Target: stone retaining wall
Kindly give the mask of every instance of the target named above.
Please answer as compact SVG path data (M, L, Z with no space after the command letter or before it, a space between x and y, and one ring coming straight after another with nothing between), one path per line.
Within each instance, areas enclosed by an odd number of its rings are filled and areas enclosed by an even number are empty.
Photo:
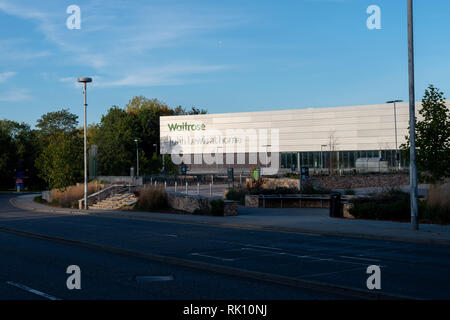
M193 214L196 210L204 212L210 212L211 208L211 204L210 203L211 199L207 197L196 195L190 195L182 193L166 192L167 196L167 200L169 207L178 210ZM224 200L224 216L238 216L238 202L230 200Z
M311 179L318 187L322 188L335 190L338 189L371 188L372 187L384 187L388 188L393 187L397 187L409 184L409 174L375 174L373 175L345 176L315 176Z
M261 178L257 180L255 180L251 178L247 178L246 180L246 184L247 188L252 189L254 188L259 189L273 189L280 188L299 189L300 184L298 179L284 178Z
M192 213L197 210L205 210L209 211L210 206L208 197L206 197L195 195L188 195L181 193L167 192L167 201L169 206L174 209L189 212L187 213Z

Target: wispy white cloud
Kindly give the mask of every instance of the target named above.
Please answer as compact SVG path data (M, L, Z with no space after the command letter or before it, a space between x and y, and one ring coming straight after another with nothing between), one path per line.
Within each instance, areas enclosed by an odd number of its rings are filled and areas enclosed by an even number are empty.
M0 73L0 83L4 82L10 78L16 75L16 72L2 72L4 73Z
M0 93L0 102L12 102L27 101L32 99L33 98L29 95L29 91L26 89L14 89L16 90L11 90L6 92Z
M170 65L159 67L150 68L143 70L134 70L132 74L125 75L116 80L110 81L103 81L103 77L98 79L98 86L101 87L136 86L149 86L172 85L180 85L193 81L185 78L189 76L197 74L204 74L229 69L231 66L219 65L197 65L185 63L185 64Z
M36 53L34 57L30 55L28 58L41 57L52 54L56 57L55 62L63 66L94 68L94 73L101 74L106 78L117 79L105 82L105 86L136 85L178 84L183 82L178 77L182 75L221 71L223 67L205 65L205 62L198 61L193 65L187 64L183 66L177 57L171 55L159 57L158 62L152 57L153 51L163 48L177 48L196 41L200 37L211 32L241 24L245 19L239 14L191 7L172 5L168 7L159 2L141 3L137 6L130 5L125 1L103 0L80 4L82 21L81 30L68 30L65 25L65 21L68 16L60 7L45 6L29 0L0 0L0 10L10 15L34 22L44 39L55 46L55 52L44 51ZM172 69L165 70L154 72L153 66L156 62L161 65L171 65ZM131 75L130 66L138 70ZM143 74L142 70L153 70L147 74Z

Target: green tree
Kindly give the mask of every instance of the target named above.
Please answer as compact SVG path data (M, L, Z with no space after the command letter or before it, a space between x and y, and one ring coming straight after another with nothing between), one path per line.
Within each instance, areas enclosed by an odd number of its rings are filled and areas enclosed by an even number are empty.
M70 113L66 108L62 110L45 114L37 121L37 129L36 134L40 145L41 151L34 164L38 170L38 176L44 180L50 189L57 188L62 189L77 182L82 180L83 166L83 135L82 130L77 128L78 123L78 119L77 115Z
M71 132L75 130L78 124L78 116L74 114L70 113L68 109L64 109L54 112L50 112L43 115L37 122L36 126L40 131L41 136L51 136L56 133L65 132Z
M16 154L17 150L13 140L10 134L6 128L0 125L0 181L0 187L7 188L11 187L13 184L14 168L16 160Z
M40 189L42 186L42 180L37 177L37 171L34 165L37 156L40 152L39 144L37 138L36 131L31 129L29 125L25 123L20 123L8 120L0 120L0 127L7 131L13 141L15 148L14 162L13 167L18 171L24 171L27 178L25 182L26 187L30 189Z
M36 166L39 171L39 175L48 185L50 189L57 188L62 189L77 182L81 181L83 172L83 149L84 145L82 136L82 132L78 130L75 130L71 132L59 132L52 135L49 143L44 148L36 161Z
M423 119L418 122L416 118L416 158L418 171L422 175L429 174L432 180L437 180L443 177L450 175L450 112L445 103L444 93L430 84L425 93L422 102L422 107L419 112ZM410 136L406 136L406 143L401 145L400 147L407 158L409 158Z

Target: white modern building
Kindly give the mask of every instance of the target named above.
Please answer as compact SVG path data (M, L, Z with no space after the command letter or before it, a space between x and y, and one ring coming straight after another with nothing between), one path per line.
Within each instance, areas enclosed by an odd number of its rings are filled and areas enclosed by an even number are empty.
M160 126L161 154L177 154L173 158L178 165L181 161L194 171L215 171L230 167L245 169L254 166L288 169L307 167L317 169L353 169L357 158L384 158L392 168L408 166L399 154L399 159L396 163L396 151L405 140L408 134L409 114L409 104L405 102L397 103L394 110L394 103L387 104L320 108L214 114L173 116L160 117ZM416 115L420 121L419 110L421 103L416 102Z

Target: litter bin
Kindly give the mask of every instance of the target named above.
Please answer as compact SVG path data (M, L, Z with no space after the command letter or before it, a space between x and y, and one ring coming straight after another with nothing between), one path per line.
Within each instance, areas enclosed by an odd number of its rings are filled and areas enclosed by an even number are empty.
M255 179L259 179L260 177L261 170L260 168L256 168L253 172L253 178Z
M339 193L332 193L330 196L330 214L329 212L330 217L343 217L343 214L341 202L341 194Z

